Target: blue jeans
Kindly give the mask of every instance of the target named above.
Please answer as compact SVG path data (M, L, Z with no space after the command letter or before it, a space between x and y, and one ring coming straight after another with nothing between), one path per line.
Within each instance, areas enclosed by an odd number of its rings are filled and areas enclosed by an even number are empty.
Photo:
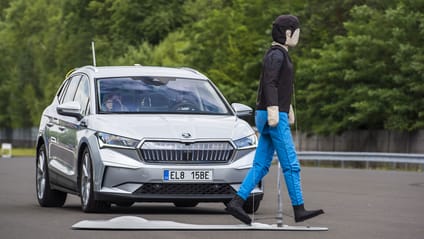
M255 118L257 128L260 134L259 140L254 159L253 166L249 171L247 175L243 181L237 194L242 198L246 200L253 189L268 172L273 158L274 152L276 151L282 170L292 205L295 206L303 204L303 197L301 185L300 170L300 166L295 149L288 121L288 114L283 112L279 112L279 121L278 125L274 127L270 127L267 122L267 110L257 110Z

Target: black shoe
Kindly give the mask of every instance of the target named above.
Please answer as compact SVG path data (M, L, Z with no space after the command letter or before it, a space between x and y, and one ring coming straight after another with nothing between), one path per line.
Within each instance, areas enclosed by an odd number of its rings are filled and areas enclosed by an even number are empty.
M243 205L245 201L240 196L236 195L234 197L227 205L226 211L239 220L248 225L251 225L251 219L245 211L244 212Z
M324 213L325 212L321 209L317 210L305 210L304 205L305 204L300 204L302 205L294 206L293 205L295 220L295 222L301 222L319 215Z

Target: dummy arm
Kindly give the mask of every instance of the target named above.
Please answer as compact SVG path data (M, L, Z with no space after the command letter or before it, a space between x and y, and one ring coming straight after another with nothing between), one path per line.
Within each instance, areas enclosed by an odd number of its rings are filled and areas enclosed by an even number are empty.
M277 86L278 82L278 78L283 61L284 57L279 50L275 50L268 55L264 60L264 65L263 70L264 74L263 78L264 82L264 86L263 86L265 98L267 103L268 123L269 126L274 127L278 124L279 120L278 94L278 90Z

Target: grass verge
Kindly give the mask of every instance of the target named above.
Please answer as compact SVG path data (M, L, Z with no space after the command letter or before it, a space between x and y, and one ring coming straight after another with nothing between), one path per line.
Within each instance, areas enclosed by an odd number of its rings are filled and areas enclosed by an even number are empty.
M12 157L34 157L36 156L36 152L35 148L13 148L12 151Z

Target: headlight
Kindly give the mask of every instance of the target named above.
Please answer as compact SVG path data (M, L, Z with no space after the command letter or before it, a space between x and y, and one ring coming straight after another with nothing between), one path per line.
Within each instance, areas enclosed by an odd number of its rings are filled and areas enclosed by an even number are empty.
M115 135L104 133L99 132L95 134L97 136L100 148L107 147L129 148L136 148L136 147L140 141L136 140Z
M238 149L242 149L256 147L257 142L257 138L255 134L253 134L251 135L234 141L234 142Z

